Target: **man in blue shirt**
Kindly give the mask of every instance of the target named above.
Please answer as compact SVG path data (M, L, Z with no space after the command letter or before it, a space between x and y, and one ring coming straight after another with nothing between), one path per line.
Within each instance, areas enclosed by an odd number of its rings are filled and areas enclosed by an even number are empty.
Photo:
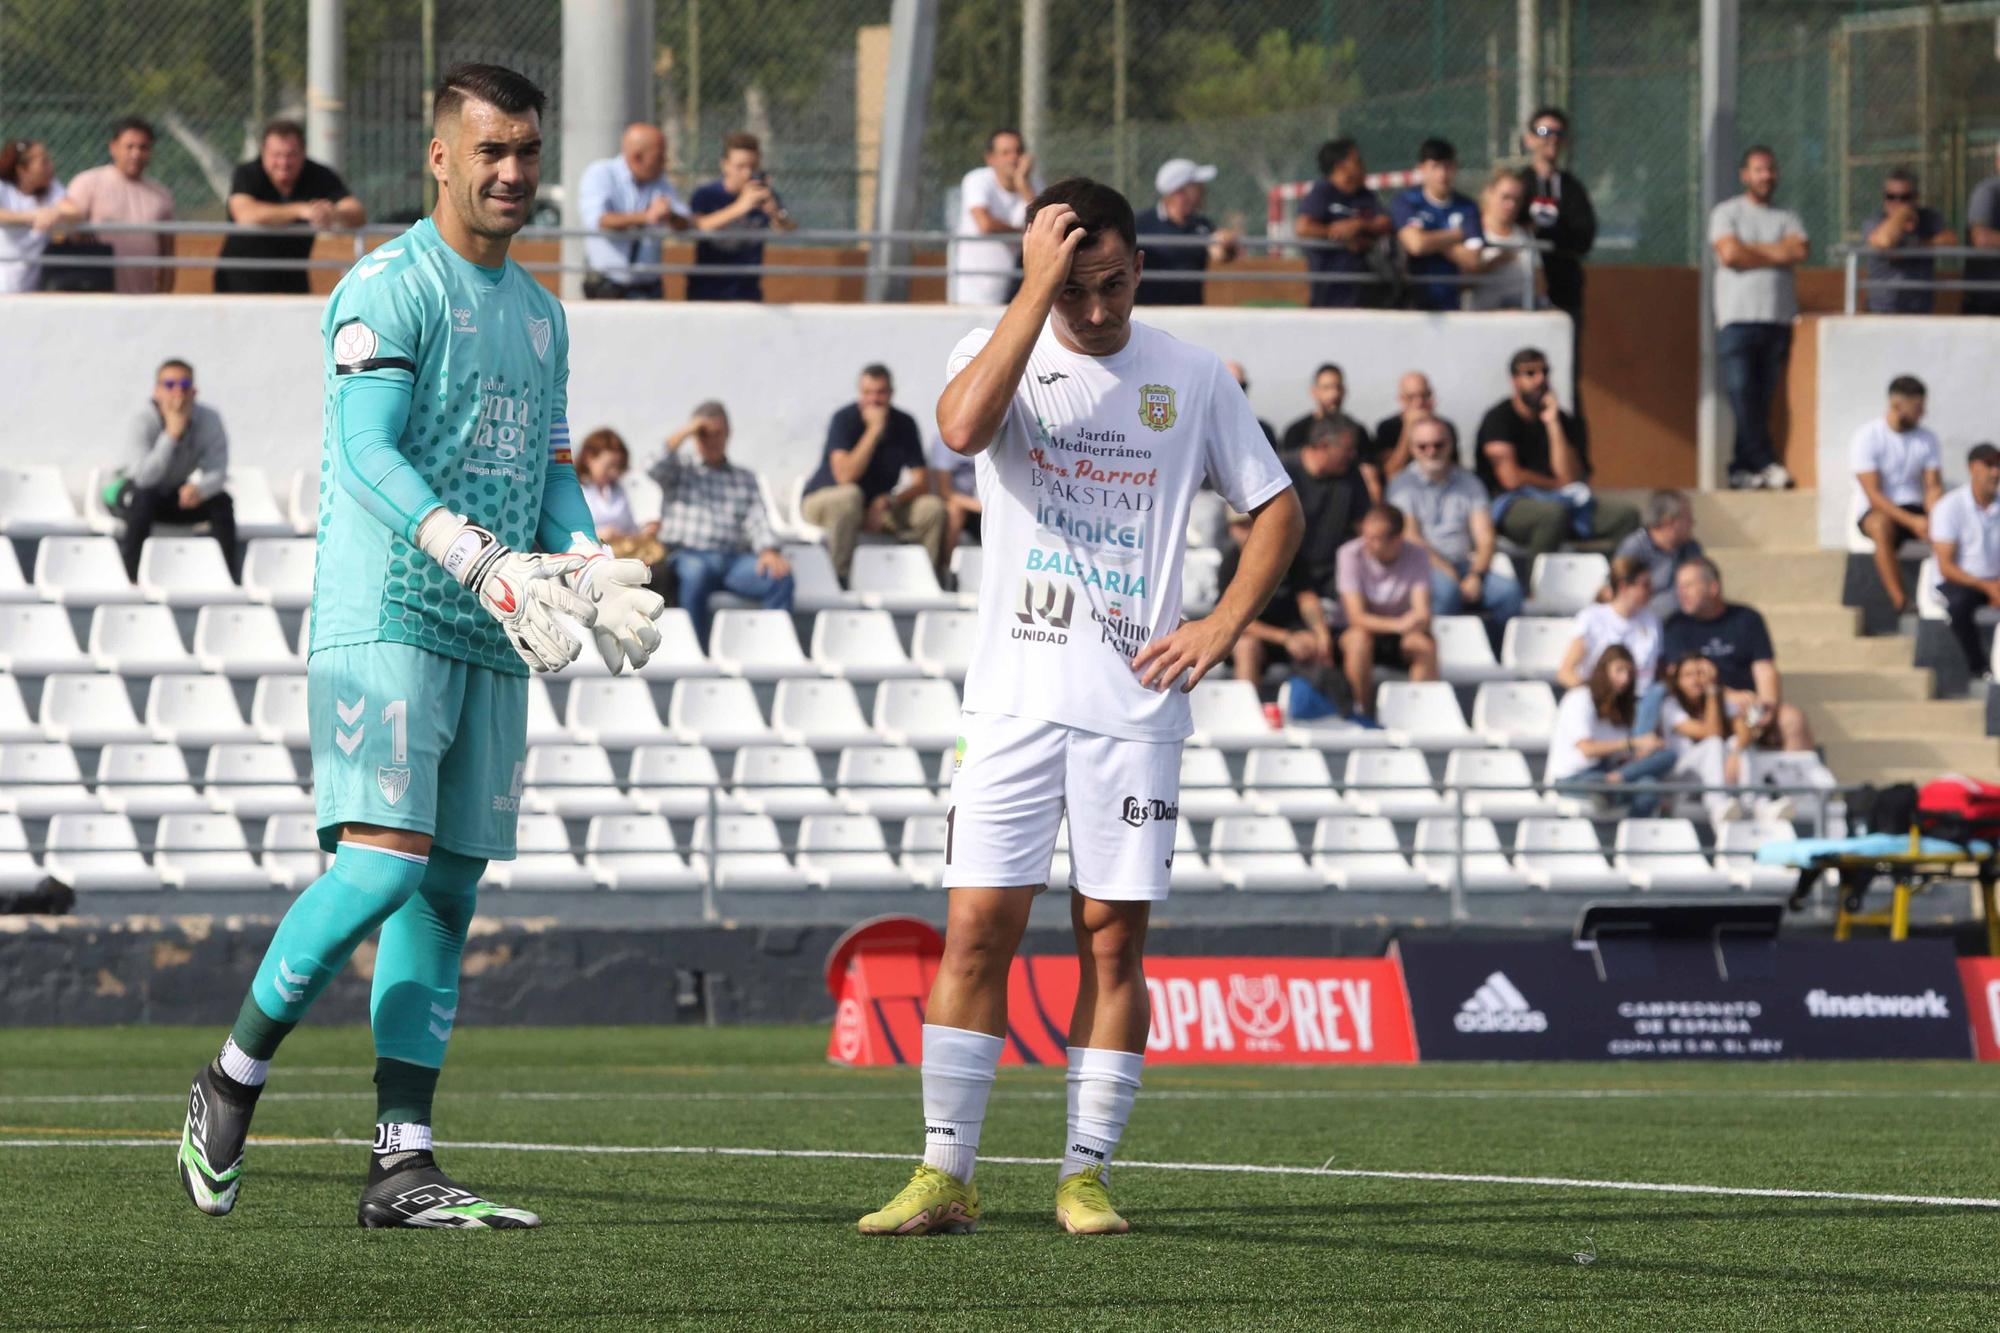
M889 368L878 363L862 369L856 401L837 411L830 420L823 461L808 482L799 507L804 521L827 530L828 553L841 580L846 581L859 534L865 531L925 546L934 566L942 566L945 556L946 504L933 490L923 444L914 417L891 406L893 383Z
M756 134L736 132L724 137L719 179L699 186L688 203L696 227L700 232L790 230L795 226L761 169L761 146ZM689 275L687 293L688 300L762 301L761 276L754 274L694 274ZM763 263L764 243L760 240L699 240L695 246L695 265L751 266Z
M660 240L637 233L664 225L681 231L690 225L686 210L666 176L666 138L657 126L637 122L625 129L619 156L590 163L584 171L579 190L579 215L583 227L610 232L634 231L630 238L594 236L585 241L585 254L588 271L583 285L589 299L661 299L664 287L660 275L635 273L634 265L657 265L660 260Z
M1460 271L1452 252L1474 238L1483 238L1478 204L1455 189L1457 167L1455 149L1447 140L1433 138L1424 140L1419 151L1419 172L1422 183L1395 195L1390 210L1412 279L1455 275ZM1413 306L1425 310L1455 310L1459 307L1460 287L1442 282L1419 282L1412 290Z
M1232 261L1240 251L1240 238L1234 229L1220 229L1201 211L1206 185L1218 175L1217 167L1177 157L1163 164L1156 173L1157 206L1136 213L1135 220L1148 280L1142 280L1135 299L1142 305L1203 305L1205 284L1200 280L1160 281L1159 274L1204 275L1211 261L1220 264ZM1206 245L1146 245L1148 237L1206 240Z
M1365 186L1365 165L1357 142L1350 138L1335 138L1320 147L1317 158L1322 180L1316 181L1298 206L1294 230L1299 237L1334 243L1306 251L1309 272L1366 275L1372 271L1368 255L1391 231L1391 222L1376 193ZM1313 282L1308 304L1316 309L1383 305L1383 288L1352 282Z

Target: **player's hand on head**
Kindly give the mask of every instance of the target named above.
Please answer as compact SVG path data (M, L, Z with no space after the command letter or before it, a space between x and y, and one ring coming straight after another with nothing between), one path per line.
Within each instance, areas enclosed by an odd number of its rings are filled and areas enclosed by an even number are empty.
M595 616L591 626L594 642L608 670L617 676L628 663L635 671L643 667L662 641L656 622L665 610L664 599L649 588L651 572L645 563L635 559L611 557L603 547L580 533L574 534L571 555L580 562L565 578L570 587L590 602Z
M585 561L578 555L548 555L517 551L500 542L494 533L440 507L424 519L417 532L417 544L474 595L481 607L501 623L510 644L532 671L555 672L575 660L582 646L557 617L566 616L589 629L597 620L597 607L565 583L565 578L581 569Z
M1067 279L1074 254L1081 242L1084 232L1073 208L1065 204L1053 204L1038 211L1028 227L1022 242L1023 288L1052 298Z
M1212 617L1184 622L1173 631L1150 641L1133 659L1132 668L1145 688L1164 691L1186 677L1182 690L1190 692L1210 670L1228 655L1236 637Z

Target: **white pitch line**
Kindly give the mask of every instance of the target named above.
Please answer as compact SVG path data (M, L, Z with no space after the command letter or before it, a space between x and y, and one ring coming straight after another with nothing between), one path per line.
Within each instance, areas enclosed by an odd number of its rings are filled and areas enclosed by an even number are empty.
M1754 1187L1500 1174L1315 1167L1243 1163L1183 1162L1119 1159L1116 1168L1194 1173L1335 1178L1458 1184L1476 1184L1719 1197L1812 1200L1955 1208L2000 1209L2000 1198ZM594 1155L715 1157L908 1162L908 1152L667 1145L602 1145L491 1141L440 1141L440 1148ZM167 1149L172 1139L107 1138L58 1140L0 1139L0 1148L126 1148ZM254 1147L372 1146L372 1140L349 1138L251 1138ZM981 1157L981 1165L1046 1166L1059 1164L1057 1157Z

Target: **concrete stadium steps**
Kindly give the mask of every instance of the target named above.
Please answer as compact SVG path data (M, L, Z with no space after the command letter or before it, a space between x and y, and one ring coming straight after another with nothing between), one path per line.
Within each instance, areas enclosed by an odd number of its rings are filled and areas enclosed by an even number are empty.
M2000 746L1992 737L1977 736L1954 740L1925 738L1825 741L1822 745L1828 766L1842 782L1883 782L1890 773L1910 774L1910 778L1897 780L1927 781L1945 773L1959 773L1991 780L2000 764Z
M1819 705L1813 714L1822 742L1900 740L1923 743L1937 742L1968 743L1984 739L1985 709L1981 700L1931 700L1914 707L1909 702L1840 700Z
M1769 617L1774 610L1789 608L1819 608L1853 613L1839 602L1846 566L1846 552L1771 546L1722 548L1703 545L1722 573L1726 597L1755 603Z
M1831 672L1912 669L1913 642L1899 636L1855 636L1850 632L1841 636L1793 633L1782 630L1772 621L1772 635L1779 662L1787 664L1806 664L1808 669L1823 668ZM1788 682L1794 676L1789 669L1786 673Z
M1894 700L1917 704L1933 701L1934 685L1932 673L1924 669L1906 666L1898 668L1860 668L1849 670L1783 670L1784 693L1787 701L1798 704L1816 719L1820 708L1828 704L1852 700ZM1788 661L1781 655L1779 659L1781 667Z
M1859 609L1833 604L1812 604L1808 602L1756 602L1764 617L1774 642L1790 639L1812 639L1848 643L1867 641L1858 637L1862 626ZM1756 574L1731 575L1725 573L1725 586L1733 597L1736 588L1758 586L1759 578ZM1910 641L1900 641L1903 645L1903 659L1908 662L1912 648Z

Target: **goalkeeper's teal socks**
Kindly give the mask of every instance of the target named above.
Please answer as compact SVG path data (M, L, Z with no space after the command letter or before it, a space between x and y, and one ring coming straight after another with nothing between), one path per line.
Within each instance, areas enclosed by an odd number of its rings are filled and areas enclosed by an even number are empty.
M426 877L427 858L351 843L340 843L332 867L303 892L284 917L248 992L231 1035L232 1044L253 1062L269 1062L286 1035L300 1021L329 982L344 967L356 947L410 900Z
M429 1150L433 1098L457 1012L461 952L476 907L477 885L487 862L435 848L418 892L383 924L376 960L371 1005L371 1021L377 1058L375 1077L378 1105L375 1154L378 1165L398 1159L403 1152Z

